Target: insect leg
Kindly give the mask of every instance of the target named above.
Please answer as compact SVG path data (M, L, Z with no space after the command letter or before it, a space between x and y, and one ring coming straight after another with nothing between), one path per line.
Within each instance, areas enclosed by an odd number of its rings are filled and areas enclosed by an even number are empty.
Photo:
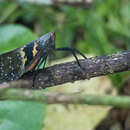
M71 48L73 51L79 54L85 59L87 59L87 57L82 53L78 50L74 48Z
M43 57L42 59L37 66L35 70L38 70L40 67L43 62L43 68L42 69L46 68L45 67L46 62L47 58L47 55L44 59Z
M88 58L79 51L77 49L65 47L66 48L57 48L54 50L59 51L70 51L72 53L76 60L78 65L81 67L79 68L82 68L76 55L76 53L80 54L83 58L87 59Z
M39 70L40 67L43 62L43 70L45 67L46 62L47 58L47 55L45 58L41 58L41 59L38 64L35 68L35 70ZM34 88L34 85L36 77L38 72L37 72L34 74L32 87Z

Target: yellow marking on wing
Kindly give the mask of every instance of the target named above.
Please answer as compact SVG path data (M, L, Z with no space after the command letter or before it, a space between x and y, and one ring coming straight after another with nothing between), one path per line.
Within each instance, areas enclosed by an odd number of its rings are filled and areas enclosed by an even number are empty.
M20 48L20 51L23 58L23 63L24 61L23 65L23 69L27 60L27 56L26 58L25 55L24 48Z
M35 41L33 49L32 53L33 51L33 55L34 57L37 53L37 48L36 50L37 44Z

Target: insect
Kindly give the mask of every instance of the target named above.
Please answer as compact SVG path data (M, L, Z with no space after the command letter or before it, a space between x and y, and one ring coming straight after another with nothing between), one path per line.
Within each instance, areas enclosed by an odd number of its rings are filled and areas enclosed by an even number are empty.
M24 46L11 51L0 55L0 83L2 82L16 80L20 78L23 74L29 71L31 71L38 70L41 65L42 63L44 69L46 62L46 60L49 54L52 50L61 51L69 51L72 53L76 60L79 66L81 67L81 66L78 59L76 55L76 53L78 53L85 58L86 58L82 53L77 50L76 49L67 47L63 48L55 48L55 32L50 32L42 36L38 39L31 42L25 45ZM35 78L37 76L34 76L34 80Z

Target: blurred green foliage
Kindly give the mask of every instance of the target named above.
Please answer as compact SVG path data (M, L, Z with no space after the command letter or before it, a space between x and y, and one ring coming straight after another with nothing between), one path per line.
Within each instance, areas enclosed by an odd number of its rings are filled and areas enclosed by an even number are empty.
M34 102L16 101L0 101L0 130L41 130L43 126L43 120L45 116L45 105L40 103Z
M3 52L11 50L17 47L19 47L25 45L25 43L27 43L31 41L36 39L37 37L35 33L33 33L27 28L21 25L8 24L6 25L0 26L0 38L1 36L0 41L0 52L3 53Z
M93 6L89 9L65 6L48 7L34 4L24 3L26 4L10 3L4 2L0 4L0 23L5 24L11 24L9 23L16 24L21 24L25 26L35 32L36 32L36 28L38 28L40 33L38 34L40 35L44 34L52 30L56 31L57 38L56 39L56 44L58 47L65 46L73 46L78 48L85 53L90 53L98 55L113 53L119 51L123 49L129 49L130 31L130 17L129 13L130 9L130 2L126 0L122 1L120 0L116 1L110 0L106 1L98 0L93 3ZM120 48L120 44L124 44L124 48ZM39 29L37 26L41 26ZM13 29L12 32L13 34Z
M53 30L56 31L56 47L64 47L68 46L70 47L74 47L78 49L82 52L88 54L97 55L101 55L115 53L124 50L130 49L130 1L126 0L106 0L108 1L100 0L95 0L89 10L81 7L74 7L65 5L61 6L46 6L35 4L25 3L1 2L0 5L0 54L7 51L21 46L37 38L37 37ZM125 72L116 74L110 76L114 84L119 87L121 84L121 82L129 76L129 72ZM61 58L67 54L65 53L57 53L56 56L57 58Z

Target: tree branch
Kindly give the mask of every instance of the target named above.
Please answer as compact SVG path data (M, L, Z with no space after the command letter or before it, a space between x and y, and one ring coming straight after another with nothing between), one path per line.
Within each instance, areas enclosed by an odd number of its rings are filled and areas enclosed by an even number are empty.
M12 89L2 88L4 89L0 89L0 99L3 100L20 100L31 101L35 101L48 104L80 104L97 105L112 106L116 107L125 108L130 108L130 97L128 96L114 96L106 95L102 96L96 95L79 94L70 94L56 93L52 93L44 92L40 90L36 90L18 89Z
M49 87L62 84L64 83L78 81L76 80L91 79L89 78L105 75L112 74L118 72L120 72L130 70L130 51L124 51L124 52L106 56L101 56L89 58L85 60L80 60L80 63L84 69L83 70L78 66L76 62L70 62L62 64L55 65L44 69L45 70L39 70L35 81L35 85L37 89L40 89ZM30 73L26 73L21 79L22 79L30 81L31 84L32 82L33 76L34 76L36 72L28 72Z

